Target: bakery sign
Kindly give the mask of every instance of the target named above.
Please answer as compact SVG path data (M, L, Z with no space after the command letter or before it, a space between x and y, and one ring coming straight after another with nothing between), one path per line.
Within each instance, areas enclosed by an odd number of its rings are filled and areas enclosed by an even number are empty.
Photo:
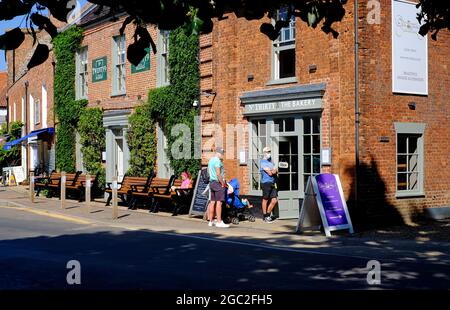
M318 98L310 98L308 99L303 99L283 101L279 101L258 103L250 103L245 105L244 111L244 115L262 114L273 113L290 113L305 110L318 110L322 108L322 99Z

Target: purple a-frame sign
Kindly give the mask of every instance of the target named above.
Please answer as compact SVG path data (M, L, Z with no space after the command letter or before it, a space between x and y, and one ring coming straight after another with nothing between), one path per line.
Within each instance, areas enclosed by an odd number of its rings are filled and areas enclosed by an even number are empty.
M297 232L313 227L319 227L322 225L327 236L331 236L331 231L344 229L348 229L350 233L353 233L353 228L343 193L341 184L338 175L332 174L320 174L309 178L305 193L305 197L301 207L301 211L297 227Z

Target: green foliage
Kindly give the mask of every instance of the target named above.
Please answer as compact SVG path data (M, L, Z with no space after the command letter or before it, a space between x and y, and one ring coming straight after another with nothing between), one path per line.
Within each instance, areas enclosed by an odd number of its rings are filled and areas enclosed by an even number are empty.
M137 107L134 113L130 115L129 120L131 127L127 135L128 145L130 152L130 158L129 165L130 167L127 173L133 176L146 176L155 169L156 155L156 144L155 125L150 113L148 104Z
M185 28L180 27L170 33L169 54L169 65L170 85L150 90L148 96L148 102L138 108L129 118L131 129L128 134L128 142L130 150L130 165L129 174L139 176L146 176L156 163L157 147L155 129L157 120L163 124L163 130L168 142L168 155L171 166L177 175L186 169L195 177L200 167L200 160L194 158L194 147L193 143L194 131L194 118L197 114L197 110L191 106L194 100L198 100L200 75L198 58L199 48L199 40L198 35L188 35ZM185 124L190 130L190 136L191 145L190 158L182 159L174 158L171 151L173 146L177 147L176 141L181 137L171 135L172 130L176 124Z
M14 166L19 164L21 159L21 155L20 144L19 144L12 147L11 150L3 150L3 146L0 150L0 167ZM0 135L9 135L9 141L15 140L20 138L23 124L19 121L17 122L11 122L7 131L5 123L0 130Z
M54 95L55 111L59 121L57 128L56 155L56 165L58 169L68 172L75 172L75 131L80 114L88 102L84 100L75 101L75 54L80 45L82 38L82 29L76 26L74 26L59 34L52 42L56 59L56 67L54 81Z
M102 164L102 151L105 150L105 131L103 125L103 113L101 109L97 108L86 108L81 113L78 123L78 130L80 137L81 151L83 155L83 164L86 170L92 175L99 174L99 185L101 189L105 189L105 170Z
M170 85L162 88L154 89L149 92L148 103L151 117L156 120L162 121L164 134L167 138L168 144L168 155L171 165L175 173L179 175L182 171L186 170L195 176L200 168L200 161L194 158L194 146L193 142L194 132L194 118L197 114L197 110L192 107L192 101L198 100L200 79L198 55L199 51L199 40L198 35L188 35L185 28L180 27L170 33L169 54L169 65ZM174 158L171 151L174 144L180 136L172 136L172 130L176 124L183 124L189 127L191 136L191 145L190 158L182 159Z

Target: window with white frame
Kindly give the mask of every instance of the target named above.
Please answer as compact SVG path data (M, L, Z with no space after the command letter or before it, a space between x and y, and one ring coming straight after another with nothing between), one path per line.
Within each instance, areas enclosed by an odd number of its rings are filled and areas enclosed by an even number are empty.
M296 25L295 16L291 16L289 23L289 26L281 29L279 37L273 42L272 55L272 66L273 80L277 80L291 78L295 78L295 54L296 32L295 27ZM278 11L274 22L281 20L287 21L288 17L288 8L283 8Z
M112 57L113 61L113 72L112 76L113 78L112 85L113 91L113 95L118 95L125 94L126 90L126 54L125 35L121 35L113 38L113 53Z
M40 101L39 99L35 99L34 102L34 122L35 124L39 124L40 122L40 114L41 108Z
M303 120L303 171L304 185L306 190L308 178L320 174L321 162L320 156L321 144L321 125L320 123L321 121L319 116L315 117L305 117Z
M169 43L170 31L162 30L160 32L158 43L159 44L158 51L159 49L158 56L158 86L162 86L170 84L169 75L169 59L168 61L169 53Z
M87 99L88 89L88 47L83 47L77 51L76 59L77 77L76 81L77 85L76 90L76 95L78 99Z
M397 142L396 151L396 186L397 196L423 195L423 181L424 177L423 160L424 153L423 146L424 125L415 123L396 123Z

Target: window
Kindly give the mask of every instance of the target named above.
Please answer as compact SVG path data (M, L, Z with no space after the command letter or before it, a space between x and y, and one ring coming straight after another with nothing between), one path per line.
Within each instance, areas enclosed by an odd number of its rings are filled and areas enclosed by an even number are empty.
M170 84L169 75L169 63L168 59L169 55L169 40L170 32L161 30L160 33L158 43L159 44L158 51L158 76L157 78L158 82L158 86L162 86Z
M83 47L77 52L76 59L77 76L76 81L77 85L76 89L76 93L77 99L87 99L88 85L88 57L87 53L88 51L87 47Z
M314 176L320 173L320 151L321 147L320 124L320 117L309 117L303 119L303 169L304 185L306 190L307 181L310 176Z
M423 134L425 126L423 124L411 123L395 123L397 135L396 158L396 184L397 196L423 195Z
M117 36L113 38L113 53L112 57L113 61L113 79L112 83L113 95L121 95L125 94L126 90L126 83L125 85L126 79L126 65L125 67L126 62L125 39L125 35L120 35L122 36Z
M279 37L273 42L273 67L272 71L273 75L273 80L277 80L289 78L295 78L295 40L296 34L295 27L296 23L295 20L295 16L292 16L290 20L289 26L281 29ZM275 21L280 20L287 20L288 16L288 12L287 8L283 8L278 11Z
M35 124L39 124L40 122L40 109L41 111L40 101L41 100L38 99L34 100L34 122Z
M252 129L251 130L251 176L251 182L252 190L260 190L260 161L262 158L263 153L262 151L265 146L267 146L266 121L262 119L260 120L255 120L251 122Z

